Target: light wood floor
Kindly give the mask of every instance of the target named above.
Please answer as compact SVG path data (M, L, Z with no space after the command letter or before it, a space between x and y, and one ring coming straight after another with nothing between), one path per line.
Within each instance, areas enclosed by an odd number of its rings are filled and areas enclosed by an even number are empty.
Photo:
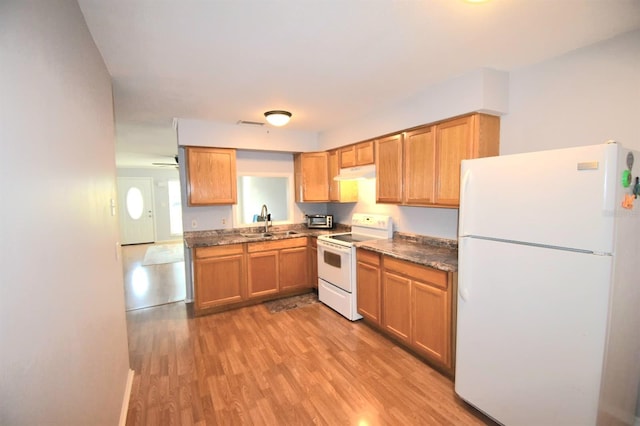
M172 263L142 266L142 262L148 248L155 244L122 245L122 253L125 295L126 311L185 300L186 291L185 284L185 261Z
M126 425L215 425L219 424L296 425L318 424L335 425L471 425L494 424L455 396L452 382L361 322L350 322L320 303L273 314L261 305L195 318L183 302L153 308L130 311L127 315L131 367L135 373Z

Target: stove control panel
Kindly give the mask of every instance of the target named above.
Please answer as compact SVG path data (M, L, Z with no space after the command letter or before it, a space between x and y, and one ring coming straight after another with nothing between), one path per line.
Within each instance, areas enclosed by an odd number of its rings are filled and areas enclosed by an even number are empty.
M392 218L389 216L383 215L365 214L361 214L357 213L352 216L352 227L361 227L372 228L376 229L387 230L392 228Z

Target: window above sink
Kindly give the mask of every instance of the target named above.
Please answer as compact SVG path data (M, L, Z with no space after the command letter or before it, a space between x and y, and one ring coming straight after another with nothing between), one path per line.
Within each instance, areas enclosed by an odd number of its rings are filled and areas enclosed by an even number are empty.
M265 173L247 172L238 174L237 185L238 202L233 208L234 221L236 227L261 226L265 223L258 220L263 204L266 205L272 220L270 225L294 224L293 173Z

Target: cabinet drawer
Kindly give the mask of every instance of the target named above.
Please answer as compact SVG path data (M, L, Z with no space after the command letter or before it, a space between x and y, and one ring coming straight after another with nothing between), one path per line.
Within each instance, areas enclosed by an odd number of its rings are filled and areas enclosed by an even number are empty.
M304 247L307 246L307 237L299 237L295 238L273 241L268 241L249 243L247 245L249 253L270 250L276 250L288 248Z
M199 247L194 249L195 251L194 258L199 259L213 257L225 256L243 253L243 244L234 244L232 245L227 245L207 247Z
M361 249L357 249L357 261L368 263L376 266L380 266L380 254L372 251Z
M442 271L431 268L430 267L422 266L409 262L384 256L384 266L385 270L389 270L416 280L433 284L438 287L445 289L447 288L447 272Z

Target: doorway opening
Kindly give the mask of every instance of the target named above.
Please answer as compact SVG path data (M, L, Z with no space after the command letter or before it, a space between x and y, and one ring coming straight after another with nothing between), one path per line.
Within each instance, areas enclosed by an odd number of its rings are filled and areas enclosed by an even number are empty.
M181 185L178 169L123 168L118 170L118 186L119 214L121 229L122 255L125 301L125 307L127 311L161 305L185 300L186 288L182 217Z

